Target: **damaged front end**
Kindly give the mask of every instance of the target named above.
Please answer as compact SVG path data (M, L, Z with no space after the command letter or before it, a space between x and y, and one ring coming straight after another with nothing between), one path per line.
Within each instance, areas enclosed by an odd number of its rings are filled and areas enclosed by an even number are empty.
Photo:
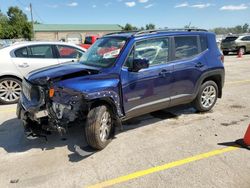
M52 79L47 78L46 82L44 79L38 81L37 79L35 83L28 80L29 79L24 79L19 103L17 107L17 114L18 118L22 120L26 132L33 136L43 136L53 131L59 132L61 134L65 133L67 129L70 125L74 123L81 122L85 119L88 108L87 102L85 98L83 93L78 91L74 91L71 89L61 87L56 85L56 82L65 79L65 75L64 77L58 77L52 80ZM83 71L80 76L88 75L93 72L85 71L85 75ZM79 76L79 72L75 75Z
M85 99L82 93L71 91L67 89L62 88L58 88L53 90L53 96L49 95L50 99L48 101L47 106L46 104L48 111L48 122L49 128L58 132L61 134L65 133L68 127L69 126L73 123L80 122L85 119L88 107L87 101Z

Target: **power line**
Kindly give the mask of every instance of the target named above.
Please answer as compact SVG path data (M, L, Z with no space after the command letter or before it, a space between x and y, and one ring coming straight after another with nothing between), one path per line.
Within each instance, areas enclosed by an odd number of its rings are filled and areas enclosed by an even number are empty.
M21 0L16 0L16 2L20 5L24 7L28 7L28 4L23 3Z
M34 6L33 5L33 10L36 16L36 18L37 16L39 20L43 23L44 23L44 21L38 13L38 12Z

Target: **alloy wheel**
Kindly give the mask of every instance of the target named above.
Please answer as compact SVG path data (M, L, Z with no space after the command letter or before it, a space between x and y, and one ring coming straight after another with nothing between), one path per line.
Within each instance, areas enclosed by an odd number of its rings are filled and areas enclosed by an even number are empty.
M17 82L14 80L2 80L4 81L0 82L0 99L5 102L8 103L17 101L19 98L21 90L21 85Z
M109 135L111 130L111 117L109 112L107 111L105 111L102 116L101 118L100 127L100 138L102 142L106 142L104 141L108 140Z
M211 107L214 103L216 99L216 88L214 86L210 85L210 86L205 87L202 93L201 98L201 103L204 108L208 108Z

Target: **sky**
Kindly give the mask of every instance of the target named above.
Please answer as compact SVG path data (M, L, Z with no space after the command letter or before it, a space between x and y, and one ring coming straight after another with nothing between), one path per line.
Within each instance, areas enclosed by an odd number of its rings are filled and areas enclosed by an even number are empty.
M246 23L250 24L250 0L182 0L184 1L176 0L0 0L0 9L5 14L9 6L18 6L25 12L30 20L29 2L32 4L33 10L34 20L46 24L118 24L123 26L127 23L140 27L152 22L159 28L169 27L170 28L180 28L191 23L191 26L207 29L211 29L217 27L229 27L239 25Z

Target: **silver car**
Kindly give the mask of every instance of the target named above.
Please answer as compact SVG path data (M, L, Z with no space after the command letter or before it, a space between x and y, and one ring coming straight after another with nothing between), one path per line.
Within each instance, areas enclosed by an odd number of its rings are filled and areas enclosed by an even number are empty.
M0 104L10 104L15 103L18 101L21 89L21 85L22 79L25 75L34 70L45 67L71 61L76 61L85 53L86 49L76 45L68 43L62 42L25 42L11 45L0 49Z

